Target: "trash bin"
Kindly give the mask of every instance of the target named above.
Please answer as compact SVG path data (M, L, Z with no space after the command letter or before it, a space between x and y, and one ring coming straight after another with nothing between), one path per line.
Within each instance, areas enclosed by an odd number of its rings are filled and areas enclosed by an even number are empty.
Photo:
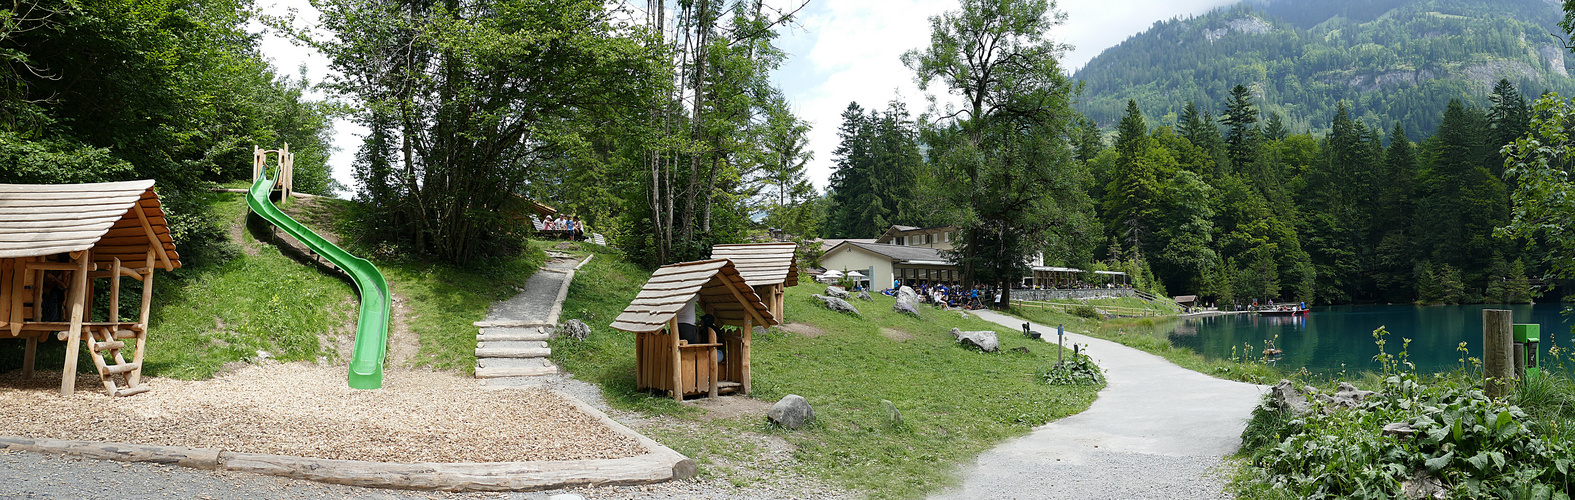
M1541 376L1538 364L1538 354L1540 350L1540 324L1514 324L1513 329L1514 341L1517 347L1523 349L1524 355L1524 371L1527 380Z

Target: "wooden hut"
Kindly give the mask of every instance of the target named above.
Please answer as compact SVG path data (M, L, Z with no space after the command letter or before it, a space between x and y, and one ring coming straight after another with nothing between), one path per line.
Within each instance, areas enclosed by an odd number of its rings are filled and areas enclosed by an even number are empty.
M32 374L37 342L53 334L68 341L60 390L62 395L73 394L80 341L85 341L107 391L111 396L124 396L147 391L140 381L151 302L153 270L160 267L168 271L181 266L152 180L83 184L41 185L0 184L0 336L25 339L24 377ZM134 321L124 321L119 314L121 277L142 281L140 316ZM97 281L106 280L110 307L106 318L92 318L91 306ZM126 358L127 340L135 340L129 362ZM120 387L113 378L120 374L126 384Z
M636 334L637 388L669 391L675 399L680 400L685 396L705 394L713 397L723 392L750 392L750 347L753 326L770 326L779 323L728 259L714 259L667 265L658 269L629 306L616 318L610 327ZM681 308L698 295L697 302L702 313L714 316L718 325L739 327L719 335L713 330L702 331L702 343L689 344L679 339L677 317ZM726 359L719 362L718 347L727 351Z
M791 242L775 242L769 243L714 245L712 252L712 259L725 258L731 260L738 271L745 281L767 305L776 319L780 322L784 321L785 287L797 286L799 270L796 265L795 253L797 248L796 244Z

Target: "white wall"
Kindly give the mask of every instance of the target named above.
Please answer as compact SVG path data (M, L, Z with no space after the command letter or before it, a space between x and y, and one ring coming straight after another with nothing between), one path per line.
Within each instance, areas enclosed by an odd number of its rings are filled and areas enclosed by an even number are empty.
M851 245L844 245L822 256L821 265L828 270L839 270L858 271L867 275L872 289L882 290L890 287L894 279L892 264L889 258L868 252ZM869 268L873 267L873 274Z

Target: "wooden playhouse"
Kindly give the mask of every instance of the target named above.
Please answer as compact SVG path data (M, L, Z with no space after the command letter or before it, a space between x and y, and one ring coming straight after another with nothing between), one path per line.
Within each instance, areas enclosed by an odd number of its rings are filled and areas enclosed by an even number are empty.
M795 256L797 245L791 242L774 242L770 243L738 244L727 244L715 245L712 250L712 259L729 259L747 283L765 303L779 323L784 322L785 288L798 285L798 271Z
M150 309L154 268L170 270L181 266L152 180L121 182L49 185L0 184L0 336L26 340L22 375L32 376L37 343L52 336L67 342L60 392L63 396L73 394L80 343L84 340L109 395L124 396L147 391L140 381ZM142 281L139 316L133 321L120 318L120 284L122 277ZM108 293L108 317L92 317L95 293ZM117 374L125 380L123 386L114 381ZM101 281L105 291L95 292Z
M638 388L668 391L677 401L688 395L707 395L712 397L725 392L749 393L750 387L750 347L753 326L773 326L779 322L728 259L714 259L668 265L659 268L628 307L616 318L610 327L636 334L636 371ZM730 326L738 329L719 333L707 328L700 343L686 343L680 339L678 321L679 310L695 297L700 311L713 316L719 326ZM719 349L727 351L726 360L719 360Z

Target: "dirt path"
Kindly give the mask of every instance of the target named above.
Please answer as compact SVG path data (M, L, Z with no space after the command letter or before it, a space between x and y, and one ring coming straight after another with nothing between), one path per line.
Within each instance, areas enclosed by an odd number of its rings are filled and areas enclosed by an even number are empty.
M1239 447L1239 437L1252 410L1268 387L1216 379L1175 365L1164 359L1120 344L1070 333L1065 342L1082 344L1106 373L1108 385L1087 411L1038 427L1030 435L1009 441L979 456L975 464L967 469L962 486L942 493L940 498L1224 499L1223 480L1213 469ZM987 311L978 311L980 317L1004 325L1006 334L1020 330L1023 320ZM1048 332L1047 341L1054 342L1054 326L1033 324L1034 331Z

